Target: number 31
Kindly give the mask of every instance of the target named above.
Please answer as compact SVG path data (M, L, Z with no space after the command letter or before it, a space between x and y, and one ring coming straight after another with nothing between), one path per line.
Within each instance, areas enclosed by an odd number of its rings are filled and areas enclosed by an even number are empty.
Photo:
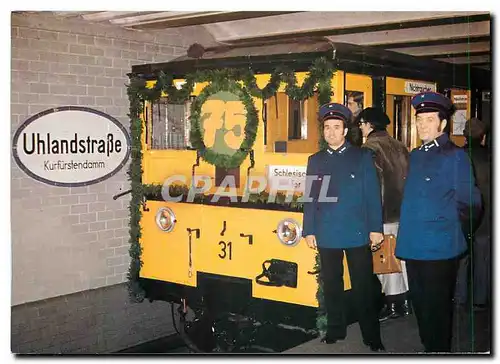
M225 259L227 255L226 248L228 248L228 252L229 260L233 259L232 258L232 244L233 243L229 242L227 244L223 241L219 241L219 246L221 246L221 253L218 254L218 255L221 259Z

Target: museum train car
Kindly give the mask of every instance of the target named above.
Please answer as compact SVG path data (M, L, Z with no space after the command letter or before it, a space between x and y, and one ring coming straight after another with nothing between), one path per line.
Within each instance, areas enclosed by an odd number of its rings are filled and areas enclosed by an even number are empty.
M321 132L316 115L321 103L336 102L346 104L355 113L368 106L381 106L390 117L389 133L412 149L419 145L410 98L417 93L428 89L445 93L456 102L458 110L455 127L471 116L476 91L484 86L468 84L467 69L375 48L329 42L324 39L305 39L276 43L262 43L204 49L199 45L192 45L186 55L165 63L132 66L128 91L131 107L132 159L129 172L132 184L129 288L133 299L162 300L174 303L177 328L185 334L197 324L208 327L207 333L217 332L216 321L223 316L256 321L281 323L309 330L321 330L321 291L317 279L316 252L308 248L301 234L302 217L300 197L304 190L305 170L308 157L321 148ZM349 271L344 258L345 291L350 291ZM206 337L197 345L200 350L211 351ZM464 141L452 132L452 139L461 146ZM354 126L350 138L357 139Z

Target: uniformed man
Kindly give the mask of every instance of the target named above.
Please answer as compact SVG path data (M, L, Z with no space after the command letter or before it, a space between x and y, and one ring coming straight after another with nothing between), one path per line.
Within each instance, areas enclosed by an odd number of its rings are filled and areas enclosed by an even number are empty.
M466 251L466 243L460 218L480 209L480 194L475 182L469 158L463 149L456 146L444 131L453 113L454 108L450 100L441 94L433 92L424 92L413 97L412 104L416 112L416 125L418 134L423 144L410 153L409 171L405 185L401 210L400 226L395 255L406 262L410 293L418 324L420 337L426 352L451 352L453 297L459 257Z
M346 254L351 282L353 299L356 306L364 343L374 351L385 350L381 342L379 321L375 301L372 254L369 246L378 244L383 240L382 211L380 192L380 187L371 152L352 145L346 141L347 123L351 120L352 114L348 108L340 104L331 103L321 106L319 113L320 121L323 125L324 138L328 145L327 149L310 156L307 167L307 178L306 195L310 191L311 202L305 203L303 221L303 234L309 247L319 250L324 297L327 315L327 334L322 340L327 343L333 343L346 337L346 321L344 309L343 255Z

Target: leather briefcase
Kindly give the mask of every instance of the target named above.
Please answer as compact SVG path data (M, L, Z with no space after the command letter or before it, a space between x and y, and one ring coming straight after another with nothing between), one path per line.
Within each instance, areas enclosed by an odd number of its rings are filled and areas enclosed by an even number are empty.
M396 258L395 253L396 241L396 237L392 234L384 235L384 241L380 244L374 249L372 249L373 263L373 270L375 274L382 274L395 273L402 272L402 269L400 260Z

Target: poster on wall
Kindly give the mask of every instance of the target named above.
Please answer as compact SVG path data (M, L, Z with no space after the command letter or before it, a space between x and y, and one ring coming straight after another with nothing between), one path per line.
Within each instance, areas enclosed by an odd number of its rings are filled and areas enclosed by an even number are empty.
M457 110L454 115L453 118L453 135L463 135L463 131L465 127L465 124L467 120L467 110Z
M463 131L465 127L465 124L468 118L469 100L468 94L466 90L452 90L451 95L452 101L456 108L456 110L452 118L452 135L458 136L463 135Z
M12 150L14 158L21 169L31 177L41 182L56 186L69 187L84 186L100 182L117 173L124 165L129 158L131 147L130 138L126 130L118 120L100 111L81 106L64 106L43 111L31 117L22 124L16 132L13 139Z
M482 101L485 102L490 102L491 100L491 91L483 91L482 94Z

